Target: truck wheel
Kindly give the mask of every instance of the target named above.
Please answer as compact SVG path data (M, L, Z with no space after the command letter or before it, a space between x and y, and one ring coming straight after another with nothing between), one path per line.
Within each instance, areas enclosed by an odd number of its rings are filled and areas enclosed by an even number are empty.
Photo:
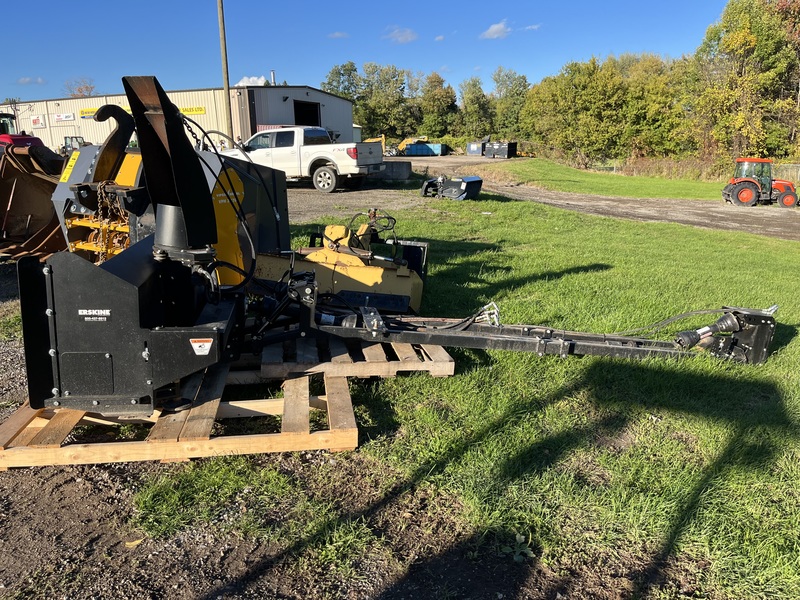
M752 206L756 204L759 196L758 189L754 184L747 182L743 182L734 186L733 192L731 196L731 200L734 205L741 206Z
M333 168L324 165L316 170L313 176L313 184L318 191L329 193L334 191L338 184L338 176L336 172Z
M790 191L786 191L778 197L778 203L780 207L787 208L793 208L797 204L798 198L795 193Z

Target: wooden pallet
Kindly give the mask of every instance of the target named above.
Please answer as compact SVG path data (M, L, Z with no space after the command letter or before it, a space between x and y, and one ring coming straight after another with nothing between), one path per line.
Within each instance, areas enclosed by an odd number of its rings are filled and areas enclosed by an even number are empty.
M82 411L69 409L50 411L32 408L26 403L0 425L0 470L19 467L159 460L169 462L212 456L323 449L334 451L356 449L358 441L358 433L346 377L325 376L325 395L313 396L309 393L309 376L303 376L286 380L283 385L284 398L222 402L221 398L228 370L227 366L217 366L188 379L182 390L183 394L195 392L193 406L188 410L176 413L156 413L148 420L153 422L146 440L85 443L69 443L68 439L76 426L82 424L99 424L118 425L123 419L114 420L93 416ZM212 435L212 428L217 419L277 415L281 416L281 433L262 433L243 435ZM326 412L328 429L311 431L310 410L320 410Z
M415 345L404 343L369 343L356 340L345 341L337 338L314 340L306 337L284 343L269 346L263 349L260 368L231 371L228 383L254 383L296 376L322 373L329 376L357 377L361 378L378 377L393 377L400 373L425 372L435 377L445 377L454 375L454 360L441 346L429 345Z
M72 409L33 409L26 403L0 425L0 470L16 467L83 464L157 460L168 462L211 456L326 449L332 451L355 449L359 441L347 377L390 377L402 372L422 371L438 377L453 375L454 361L442 347L383 343L367 344L359 342L349 345L337 340L319 347L309 340L301 339L295 342L268 347L263 352L261 369L230 371L230 364L218 364L183 381L181 397L194 399L190 409L175 413L155 412L151 417L132 420L123 418L111 419ZM117 425L132 422L150 424L146 440L81 443L70 441L76 426L90 424ZM280 432L239 435L213 435L213 425L223 419L264 416L281 416ZM221 401L226 383L258 383L274 379L283 380L283 398ZM312 430L310 416L312 409L326 414L328 429ZM325 393L318 396L310 395L309 381L312 376L323 376Z

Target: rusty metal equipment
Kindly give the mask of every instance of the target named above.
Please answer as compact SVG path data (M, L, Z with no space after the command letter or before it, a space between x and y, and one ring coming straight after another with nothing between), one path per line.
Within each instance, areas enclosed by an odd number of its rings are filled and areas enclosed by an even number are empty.
M64 163L63 159L42 145L24 145L7 144L0 149L0 258L14 258L26 255L44 256L65 248L65 243L51 199Z

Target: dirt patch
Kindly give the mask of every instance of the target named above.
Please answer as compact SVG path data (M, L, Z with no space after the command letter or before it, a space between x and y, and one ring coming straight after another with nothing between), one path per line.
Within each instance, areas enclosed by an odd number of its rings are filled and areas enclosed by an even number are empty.
M505 183L484 178L482 191L521 201L531 201L594 215L640 221L678 223L702 228L744 232L800 242L800 209L784 209L776 206L737 207L723 202L673 199L631 198L596 196L549 191L525 185ZM416 193L420 187L412 183L391 187L376 181L371 181L361 190L340 190L330 194L321 194L308 185L292 184L289 194L290 220L295 223L310 223L324 216L336 217L339 221L370 207L378 207L388 211L430 204L431 199L419 197ZM464 156L393 158L388 160L410 160L416 177L459 176L471 175L493 161L482 157Z

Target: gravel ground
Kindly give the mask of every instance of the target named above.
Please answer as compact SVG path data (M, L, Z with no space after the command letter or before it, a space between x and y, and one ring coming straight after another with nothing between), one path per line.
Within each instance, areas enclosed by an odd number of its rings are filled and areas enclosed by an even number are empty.
M13 470L0 474L0 557L0 598L284 598L318 597L321 592L312 580L299 582L289 578L283 561L269 544L247 540L208 529L191 529L171 538L145 540L127 525L132 497L143 478L168 468L161 464L125 464ZM723 203L590 197L485 182L483 190L523 201L534 201L605 216L652 221L670 221L702 227L745 231L792 240L800 239L800 211L788 211L773 207L737 208ZM530 574L529 588L490 570L491 565L463 565L463 570L455 569L464 558L445 522L439 543L451 547L453 558L441 564L436 574L419 569L419 577L398 585L380 564L365 565L360 574L369 574L328 595L333 597L372 598L378 589L393 590L382 598L414 597L412 590L425 590L432 577L449 573L455 587L472 576L482 583L474 589L491 592L491 597L542 597L542 572ZM322 194L300 185L289 188L290 215L293 222L315 222L323 216L348 216L373 206L391 210L432 202L402 188L377 188L373 183L363 190ZM26 387L21 341L13 340L0 343L0 419L5 418L24 397ZM414 160L414 171L430 174L465 175L486 160L472 157L438 157ZM0 264L0 318L19 311L14 265ZM355 473L349 481L373 481L373 466L355 452L346 463ZM319 454L303 460L286 455L262 459L283 465L294 473L313 468ZM574 586L572 597L617 597L614 591L597 588L583 591ZM354 497L363 488L359 482L352 487Z
M27 380L25 372L22 341L17 339L0 340L0 419L4 419L9 414L15 410L17 405L24 399L27 392ZM19 313L18 290L16 280L16 272L15 265L0 263L0 320Z

